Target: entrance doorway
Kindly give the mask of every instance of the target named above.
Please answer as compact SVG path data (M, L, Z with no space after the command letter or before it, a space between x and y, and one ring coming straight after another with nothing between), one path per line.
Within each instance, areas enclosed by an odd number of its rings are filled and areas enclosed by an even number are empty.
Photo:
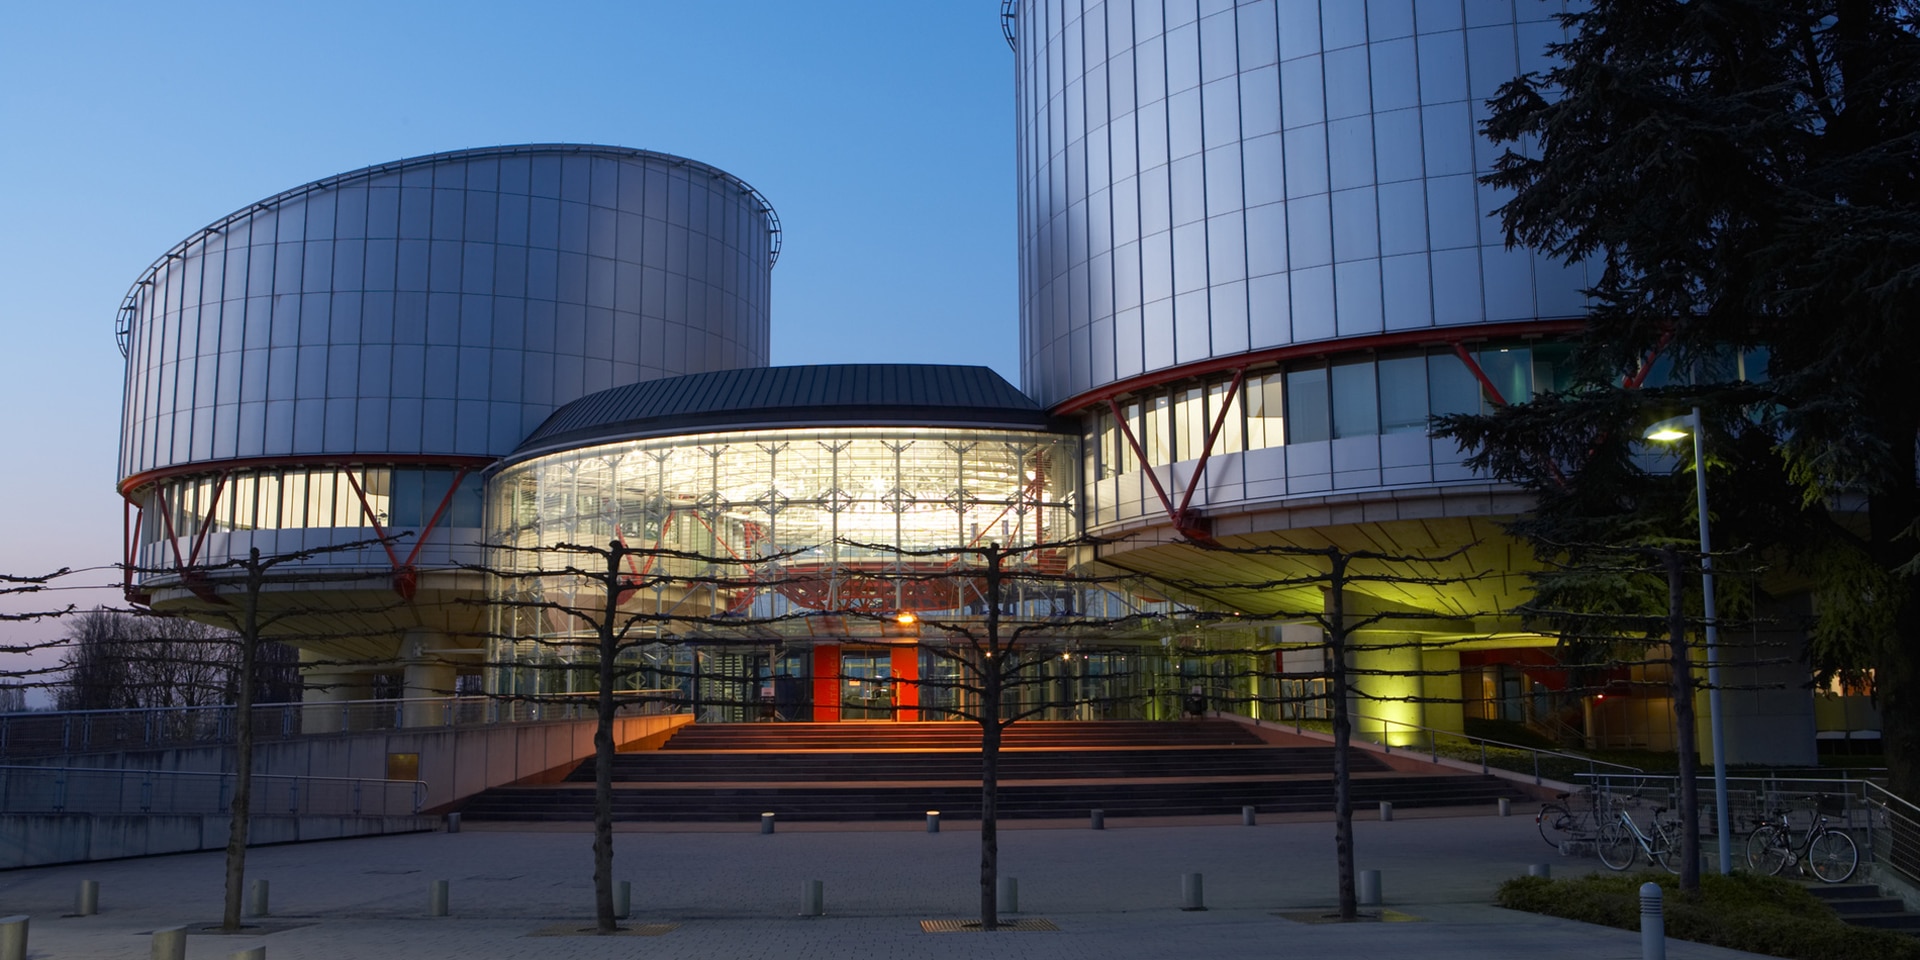
M840 720L890 720L894 718L895 707L890 654L885 651L842 651L840 660L841 702Z

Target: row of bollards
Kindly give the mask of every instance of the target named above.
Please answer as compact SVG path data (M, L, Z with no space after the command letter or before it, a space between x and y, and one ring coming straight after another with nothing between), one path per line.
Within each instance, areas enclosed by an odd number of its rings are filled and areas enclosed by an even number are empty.
M776 813L764 811L761 815L760 834L775 834ZM940 810L928 810L926 814L926 833L940 833ZM1257 808L1248 804L1241 808L1242 825L1257 826ZM1380 801L1378 807L1380 821L1391 822L1395 818L1392 801ZM1090 829L1105 830L1104 809L1092 809L1090 813ZM1503 817L1511 815L1511 801L1505 797L1497 800L1499 813Z

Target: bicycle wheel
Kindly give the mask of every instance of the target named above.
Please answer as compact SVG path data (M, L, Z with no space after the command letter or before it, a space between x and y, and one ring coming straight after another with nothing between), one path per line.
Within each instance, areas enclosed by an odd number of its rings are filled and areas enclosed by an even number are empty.
M1812 838L1808 851L1808 865L1816 878L1827 883L1840 883L1850 878L1857 868L1858 862L1857 846L1850 836L1838 830L1828 830Z
M1570 832L1573 822L1572 814L1566 806L1552 802L1543 804L1536 818L1539 831L1543 839L1551 846L1558 850L1563 841L1570 839Z
M1786 837L1774 825L1765 825L1754 831L1749 837L1746 844L1746 857L1749 868L1755 872L1767 875L1779 875L1790 858Z
M1653 843L1649 852L1652 860L1671 874L1677 875L1681 873L1684 865L1684 854L1682 849L1674 843L1679 831L1677 824L1657 825L1652 839Z
M1596 841L1596 850L1602 863L1612 870L1623 871L1632 865L1638 852L1637 842L1632 833L1622 824L1616 822L1603 827Z

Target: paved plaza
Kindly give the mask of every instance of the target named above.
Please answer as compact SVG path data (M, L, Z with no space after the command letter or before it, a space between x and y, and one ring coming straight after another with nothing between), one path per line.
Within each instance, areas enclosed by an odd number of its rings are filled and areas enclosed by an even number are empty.
M271 882L272 932L189 937L188 957L204 960L263 945L272 960L355 958L655 958L685 960L852 958L1341 958L1638 958L1638 935L1490 907L1497 883L1536 862L1552 862L1557 876L1592 870L1594 861L1562 858L1540 841L1531 816L1435 815L1356 823L1359 867L1383 871L1386 906L1417 919L1398 923L1321 924L1286 918L1331 907L1334 887L1332 829L1326 818L1267 818L1251 829L1232 819L1148 822L1119 820L1096 832L1079 823L1012 823L1001 831L1001 873L1019 880L1020 918L1046 918L1059 932L926 933L920 920L977 918L978 826L950 823L931 836L919 824L787 825L768 837L754 825L624 825L616 838L616 876L633 881L634 923L674 926L654 937L535 936L537 932L591 923L590 833L578 828L507 827L259 848L249 857L249 875ZM220 854L192 854L0 873L0 914L31 915L31 958L147 958L153 928L218 921L223 872ZM100 881L101 912L93 917L68 917L80 879ZM802 884L812 878L825 882L827 917L799 918ZM1203 873L1207 911L1181 911L1181 874ZM434 878L451 881L451 917L428 918L428 887ZM1674 960L1751 956L1677 941L1668 948Z

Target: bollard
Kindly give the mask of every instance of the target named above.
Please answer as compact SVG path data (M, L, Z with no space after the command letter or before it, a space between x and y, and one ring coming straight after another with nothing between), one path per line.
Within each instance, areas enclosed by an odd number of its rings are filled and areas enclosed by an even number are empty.
M618 882L615 889L614 904L614 914L617 919L628 919L631 914L631 885L630 881L623 880Z
M1528 876L1546 879L1551 879L1551 864L1547 863L1537 863L1529 866L1528 871Z
M1383 822L1389 822L1393 820L1393 805L1391 801L1381 801L1379 804L1379 819Z
M452 812L445 815L445 832L451 834L456 834L461 832L462 813L456 812Z
M26 960L27 952L29 917L24 914L0 918L0 960Z
M1250 805L1248 806L1243 806L1241 813L1243 826L1257 826L1256 807Z
M1380 870L1364 870L1358 872L1357 902L1363 906L1379 906L1383 904L1382 879Z
M1497 802L1498 815L1502 817L1507 817L1511 816L1511 800L1508 798L1499 798Z
M249 884L247 894L247 906L246 913L250 916L263 917L269 915L269 882L264 879L256 879Z
M1184 911L1201 911L1206 910L1204 903L1203 878L1202 873L1188 873L1183 875L1182 882L1183 904L1181 908Z
M99 885L98 881L92 880L84 880L80 882L76 898L75 916L92 916L98 913Z
M229 955L229 960L266 960L266 946L261 946L236 952Z
M429 917L445 917L449 915L449 904L450 882L445 879L438 879L430 882L429 909Z
M1017 878L1009 877L999 877L997 881L997 905L999 910L1003 912L1015 913L1019 912L1018 882Z
M775 833L775 813L771 812L764 812L761 814L760 831L762 835Z
M1665 942L1662 891L1658 883L1648 882L1640 886L1640 905L1641 937L1643 960L1665 960Z
M1090 828L1096 830L1104 830L1104 809L1093 809L1090 814Z
M802 889L802 897L801 916L824 916L824 885L822 880L808 880L803 882Z
M940 832L940 811L936 810L930 810L926 812L926 833L935 834Z
M152 935L150 960L185 960L187 929L185 925L154 930Z

